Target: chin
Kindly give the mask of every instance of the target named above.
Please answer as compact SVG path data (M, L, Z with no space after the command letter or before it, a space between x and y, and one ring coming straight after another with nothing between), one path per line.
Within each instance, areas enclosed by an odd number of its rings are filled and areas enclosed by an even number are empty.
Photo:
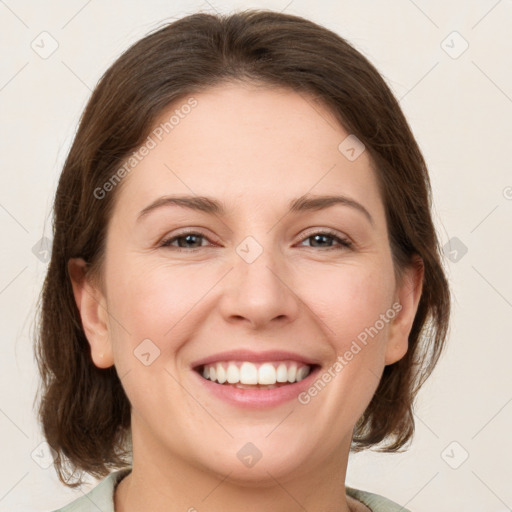
M275 486L276 481L285 480L292 475L303 471L307 463L306 451L303 443L290 443L290 438L287 442L283 436L275 438L275 443L266 438L267 433L258 437L252 437L254 442L248 441L234 440L227 443L218 443L219 448L215 450L208 450L212 453L205 461L204 452L200 457L200 463L207 472L212 472L222 479L229 475L229 481L243 487L256 487Z

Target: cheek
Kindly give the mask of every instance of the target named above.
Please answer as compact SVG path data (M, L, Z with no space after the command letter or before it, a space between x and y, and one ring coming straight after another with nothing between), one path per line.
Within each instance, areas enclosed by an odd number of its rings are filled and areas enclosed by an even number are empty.
M211 298L223 293L221 289L212 290L225 272L223 265L215 266L174 265L150 258L143 254L116 254L113 250L111 262L106 262L107 285L111 325L115 350L118 354L116 364L123 360L133 363L133 352L145 340L150 339L165 357L175 354L193 333L215 308ZM289 275L290 293L296 294L306 307L300 308L302 317L293 320L299 324L310 323L310 333L315 332L330 344L334 358L350 349L354 340L372 339L365 353L374 352L379 345L378 340L384 338L387 325L377 324L378 335L373 335L375 325L392 305L395 282L391 258L383 258L382 250L379 256L367 255L335 265L320 261L300 263Z
M131 371L130 376L140 375L140 382L145 381L145 385L151 385L151 379L158 379L157 375L162 372L164 379L169 379L168 372L176 376L180 375L186 366L183 360L187 353L188 342L196 336L200 329L214 319L215 310L221 290L220 282L227 269L222 264L216 265L174 264L144 255L136 254L121 259L118 254L109 277L108 294L115 365L119 374L124 375ZM143 367L144 359L151 361L150 366Z
M161 352L174 352L179 348L179 344L184 335L188 317L193 311L194 306L205 292L196 278L191 278L195 274L189 269L170 269L147 262L142 265L121 261L116 267L116 271L110 275L111 279L108 287L110 322L113 333L114 348L118 355L116 363L124 359L128 363L127 354L131 355L144 340L150 339Z
M330 346L331 358L308 389L298 397L308 415L318 419L319 424L332 426L323 436L327 446L338 441L339 432L345 432L353 427L366 408L376 390L384 364L384 358L388 329L396 311L392 307L395 284L392 266L385 272L386 266L381 260L379 265L348 265L325 274L318 273L308 290L308 305L322 321L323 333Z
M367 406L377 387L384 364L384 358L389 326L396 314L393 304L395 285L392 263L387 267L381 260L379 265L352 265L323 274L318 274L308 291L308 304L317 316L321 318L325 337L331 348L331 358L310 388L300 398L300 403L310 405L315 414L324 419L328 423L337 426L338 431L344 428L348 418L355 423Z
M110 319L115 366L126 393L134 409L140 411L147 411L143 415L151 414L147 409L149 403L176 403L181 391L179 386L171 376L177 376L176 368L180 365L179 356L181 347L190 336L190 327L195 305L204 293L200 287L200 283L190 279L192 272L188 270L158 266L146 261L142 264L138 264L142 259L135 258L130 261L116 261L116 271L111 274L108 290Z
M395 286L393 270L381 262L381 265L348 265L342 268L331 269L321 273L317 272L304 294L307 298L307 304L323 322L326 333L337 353L343 352L349 348L351 341L363 337L369 330L373 333L373 327L377 324L378 334L385 334L389 321L382 324L381 318L392 308L393 297Z

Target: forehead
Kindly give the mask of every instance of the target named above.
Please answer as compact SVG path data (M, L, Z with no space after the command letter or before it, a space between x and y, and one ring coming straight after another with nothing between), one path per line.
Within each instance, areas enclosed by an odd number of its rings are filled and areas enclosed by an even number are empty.
M288 205L289 200L306 194L340 193L368 202L380 202L375 174L367 151L363 151L356 159L350 159L342 152L350 135L336 120L333 113L309 96L285 89L245 84L225 84L177 100L159 116L145 144L152 147L124 179L119 207L126 209L142 208L159 195L171 194L203 195L221 198L232 205L238 201L258 207L282 203Z

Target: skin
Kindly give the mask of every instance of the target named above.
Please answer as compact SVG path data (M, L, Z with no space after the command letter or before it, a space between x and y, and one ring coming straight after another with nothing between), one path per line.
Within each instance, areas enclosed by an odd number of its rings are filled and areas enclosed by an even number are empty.
M122 180L108 229L101 285L85 276L83 259L70 260L69 269L78 306L94 364L103 369L115 365L132 407L133 471L116 487L115 511L203 511L346 511L367 510L362 504L346 496L344 483L353 428L373 396L383 369L403 357L421 293L422 271L417 265L406 269L400 283L395 278L383 203L367 150L351 162L337 148L349 134L320 103L288 90L232 82L194 95L199 104ZM201 357L236 348L254 350L290 350L311 357L326 369L350 348L352 341L398 301L403 309L305 406L294 400L263 410L241 409L218 399L198 384L190 365ZM155 210L137 220L138 213L156 199L169 194L206 195L224 203L226 217L170 205ZM338 204L319 211L287 213L288 202L303 195L344 195L365 206L374 223L356 208ZM264 250L252 264L239 257L235 248L248 236L252 236ZM147 367L133 353L143 339L151 339L161 354ZM249 441L263 454L259 462L249 469L235 455ZM158 245L184 228L205 235L187 243L175 241L172 248ZM330 237L318 243L311 236L328 229L353 243L349 249ZM185 99L161 114L164 121Z

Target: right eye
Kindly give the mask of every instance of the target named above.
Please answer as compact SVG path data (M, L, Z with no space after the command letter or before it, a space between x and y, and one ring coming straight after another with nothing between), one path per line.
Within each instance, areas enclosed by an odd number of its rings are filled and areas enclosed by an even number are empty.
M172 248L180 251L188 249L193 250L198 249L202 247L202 245L197 245L198 240L208 240L205 235L197 232L189 231L187 232L183 232L166 239L161 242L160 247ZM174 246L174 242L178 242L178 246Z

